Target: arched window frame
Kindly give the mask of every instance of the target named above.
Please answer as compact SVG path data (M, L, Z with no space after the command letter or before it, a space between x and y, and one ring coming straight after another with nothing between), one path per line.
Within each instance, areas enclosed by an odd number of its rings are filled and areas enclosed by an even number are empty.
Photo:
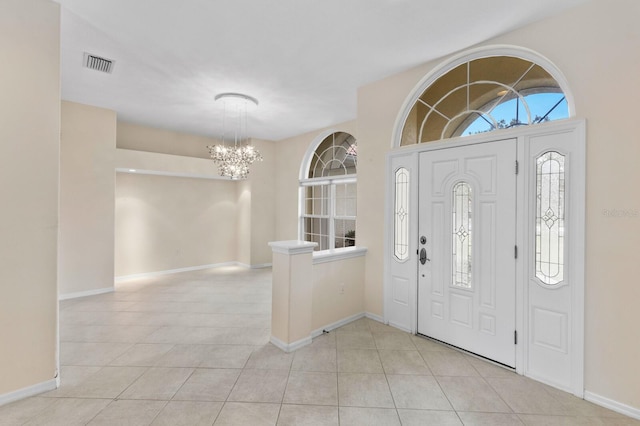
M565 95L568 112L568 118L575 117L575 106L574 97L570 89L567 79L549 59L532 50L517 46L505 45L492 45L481 47L453 56L448 60L435 67L422 78L410 92L401 107L393 128L393 136L391 140L391 148L397 148L401 146L404 125L413 107L423 93L439 78L460 65L473 60L496 56L510 56L532 62L542 67L554 78Z
M355 231L356 219L355 210L353 215L345 214L336 210L337 201L340 193L339 189L340 185L351 186L356 190L357 178L357 173L346 173L335 176L308 177L318 149L326 139L340 133L346 134L355 139L351 133L347 131L331 129L321 133L313 140L306 152L301 165L299 179L298 239L309 241L307 237L308 231L304 223L309 218L326 219L328 224L326 235L327 244L318 244L315 251L331 252L339 248L355 245ZM306 210L307 192L311 186L317 189L327 198L326 213L321 215L310 215ZM336 221L353 221L353 238L344 236L336 228ZM355 204L355 191L352 197ZM355 161L357 166L357 152ZM353 143L357 148L357 142Z

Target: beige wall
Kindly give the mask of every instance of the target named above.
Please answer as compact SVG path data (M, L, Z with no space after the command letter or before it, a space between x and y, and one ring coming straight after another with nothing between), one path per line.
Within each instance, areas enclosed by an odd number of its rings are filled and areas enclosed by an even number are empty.
M119 121L117 131L117 148L161 153L204 158L210 158L209 152L206 148L207 145L218 143L217 139L210 137L190 134Z
M640 3L633 0L597 0L489 41L483 45L503 44L516 45L535 50L552 61L564 73L574 94L577 116L587 120L586 340L585 357L585 384L588 391L634 407L640 407L640 380L635 372L640 353L637 325L640 321L640 311L636 306L640 298L636 267L640 241L640 197L634 196L633 184L640 181L640 168L635 164L640 157L636 113L636 94L640 93L640 26L636 25L640 12ZM359 177L358 186L358 244L368 247L366 267L366 311L382 315L384 177L385 153L389 150L394 122L404 100L422 77L447 58L444 58L361 88L358 93ZM631 213L626 217L608 217L605 212L614 210Z
M253 164L248 178L251 188L251 257L250 265L257 266L271 263L271 249L268 245L268 242L274 241L276 237L275 229L276 217L276 195L278 188L275 183L276 164L275 159L275 142L254 139L252 143L261 154L264 160Z
M275 171L275 185L277 189L275 196L277 211L275 221L275 232L277 240L290 240L298 238L298 196L300 167L307 150L317 137L327 131L343 131L349 133L355 137L358 143L358 149L360 150L360 144L367 144L365 140L359 140L358 129L356 121L350 121L276 142L274 155ZM361 164L359 159L358 168L359 173ZM361 245L359 239L357 245Z
M116 135L116 113L110 110L69 102L62 102L61 123L60 172L60 206L59 277L58 293L62 296L102 289L112 288L114 275L114 207L115 185L114 159Z
M313 265L313 289L312 312L312 330L316 330L364 311L364 282L365 256Z
M115 276L122 276L236 261L236 228L237 224L236 183L222 180L198 179L122 173L117 173L116 179L115 262Z
M0 197L2 204L0 211L0 340L0 396L30 386L54 379L56 374L57 284L58 185L60 133L59 5L52 2L39 0L5 0L0 3L0 51L3 55L0 71Z

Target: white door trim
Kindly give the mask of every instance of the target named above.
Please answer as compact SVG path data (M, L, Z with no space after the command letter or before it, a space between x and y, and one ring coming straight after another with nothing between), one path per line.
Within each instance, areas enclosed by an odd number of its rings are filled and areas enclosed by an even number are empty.
M572 237L569 242L570 266L570 273L574 280L575 290L572 295L571 339L572 367L571 389L565 389L582 398L584 394L584 278L585 258L584 241L585 219L585 170L585 121L580 119L568 119L524 127L398 148L389 152L387 156L386 203L385 207L384 322L398 327L390 317L388 308L391 301L391 271L393 236L393 213L392 162L403 162L409 167L416 171L418 153L429 151L477 144L489 141L516 138L518 145L517 156L520 165L526 166L527 144L529 139L534 136L564 132L576 132L579 143L572 160L571 197L569 201L571 206L569 219L572 223ZM527 262L523 261L530 257L528 230L526 225L530 219L528 202L530 190L529 179L530 172L527 167L521 167L517 182L517 216L518 226L516 238L520 254L516 268L517 273L516 286L516 325L518 332L518 344L516 348L516 373L529 376L526 366L529 347L527 283ZM417 267L417 216L418 176L413 177L410 191L412 198L410 229L410 253ZM410 301L408 317L412 321L408 324L398 326L415 334L417 328L417 271L412 278L408 276ZM541 382L543 378L531 377Z

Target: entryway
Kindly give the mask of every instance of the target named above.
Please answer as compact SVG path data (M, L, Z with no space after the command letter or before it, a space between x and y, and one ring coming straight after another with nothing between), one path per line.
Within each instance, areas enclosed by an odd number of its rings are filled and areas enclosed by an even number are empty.
M515 364L516 221L516 139L510 139L419 153L419 215L418 314L417 332L514 368Z

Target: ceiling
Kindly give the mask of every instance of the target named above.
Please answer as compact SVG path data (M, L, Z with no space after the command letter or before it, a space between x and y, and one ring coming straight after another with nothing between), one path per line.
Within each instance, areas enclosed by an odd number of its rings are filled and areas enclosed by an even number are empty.
M221 129L221 104L214 101L215 95L224 92L241 92L257 98L261 104L251 115L249 129L251 136L263 139L278 140L353 119L356 115L356 92L358 87L469 46L586 1L582 0L547 0L525 1L500 0L235 0L57 0L62 6L61 54L63 99L116 110L119 120L215 137ZM111 75L82 67L83 52L116 60Z

